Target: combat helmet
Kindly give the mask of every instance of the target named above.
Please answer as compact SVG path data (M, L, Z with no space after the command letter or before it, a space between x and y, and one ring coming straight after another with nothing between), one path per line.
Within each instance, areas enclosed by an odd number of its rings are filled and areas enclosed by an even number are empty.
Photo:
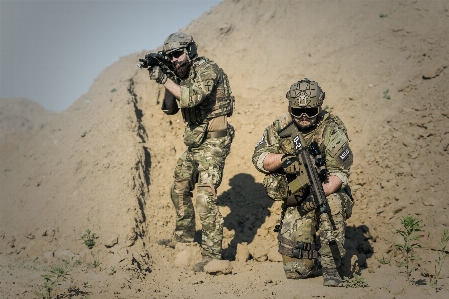
M168 38L164 42L163 51L165 55L184 49L187 53L190 59L194 59L197 55L197 46L192 36L186 34L181 32L173 33L168 36Z
M289 102L289 108L302 108L300 109L309 108L313 108L321 106L325 98L325 94L322 90L318 82L312 81L306 78L305 78L293 84L292 84L289 90L286 95Z

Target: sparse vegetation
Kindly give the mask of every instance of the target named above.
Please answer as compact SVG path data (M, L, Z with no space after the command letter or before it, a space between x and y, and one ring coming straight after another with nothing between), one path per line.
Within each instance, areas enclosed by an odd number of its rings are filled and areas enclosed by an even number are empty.
M85 234L81 236L81 239L84 240L84 244L90 249L92 249L93 248L95 244L96 234L91 232L89 229L87 229Z
M390 100L389 89L386 89L383 93L383 98Z
M438 243L440 248L438 252L438 259L436 260L435 271L434 275L431 276L430 281L431 286L435 286L437 291L438 291L438 281L441 270L444 263L445 259L448 255L446 252L446 247L449 240L449 230L445 229L442 236Z
M368 284L365 279L356 274L353 274L355 275L351 278L345 277L343 278L342 287L351 288L363 288L368 287Z
M68 274L64 268L56 266L52 266L49 271L50 273L51 274L47 274L41 275L45 280L44 284L39 288L44 291L42 292L35 292L35 296L36 295L44 299L51 299L53 295L55 288L59 285L61 281L65 281L67 278Z
M420 235L413 235L413 234L422 230L421 221L413 216L409 215L401 218L401 223L405 230L399 229L394 229L402 236L404 243L402 244L396 244L397 249L404 254L404 259L400 262L398 266L401 267L405 266L406 270L406 277L408 282L411 283L411 273L418 269L412 265L413 261L419 259L419 256L413 255L416 248L420 248L421 246L418 242Z
M83 263L79 260L75 260L72 265L73 267L78 266L79 266Z
M97 268L101 263L97 260L92 261L94 262L90 262L87 264L88 268Z

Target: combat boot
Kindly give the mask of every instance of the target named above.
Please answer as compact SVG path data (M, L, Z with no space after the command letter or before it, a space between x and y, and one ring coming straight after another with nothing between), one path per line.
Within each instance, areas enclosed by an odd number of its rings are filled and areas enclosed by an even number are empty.
M323 285L326 286L335 287L339 286L342 282L342 280L339 274L337 269L333 268L324 268L322 269L323 275Z
M193 266L192 269L195 272L204 272L204 268L209 262L213 260L213 258L208 256L203 256L203 260Z

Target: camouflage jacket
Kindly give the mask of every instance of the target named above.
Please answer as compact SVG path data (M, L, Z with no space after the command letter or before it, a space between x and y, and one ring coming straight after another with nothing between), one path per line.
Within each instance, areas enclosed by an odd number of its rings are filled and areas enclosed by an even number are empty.
M183 115L184 121L190 124L202 124L213 118L224 115L231 116L233 110L234 100L227 76L224 72L217 64L205 57L198 57L191 68L188 77L180 82L181 94L180 98L177 103Z
M349 146L349 141L346 128L342 121L338 117L327 112L323 111L319 116L317 124L312 130L301 130L301 131L308 146L313 141L317 142L326 161L326 167L330 175L338 176L342 182L342 188L347 185L350 170L353 160L352 152ZM284 114L275 120L271 125L266 128L262 137L256 146L252 158L254 166L260 171L268 175L271 174L263 168L263 161L269 153L281 154L294 153L292 139L288 137L282 139L278 133L289 125L292 121L290 114Z

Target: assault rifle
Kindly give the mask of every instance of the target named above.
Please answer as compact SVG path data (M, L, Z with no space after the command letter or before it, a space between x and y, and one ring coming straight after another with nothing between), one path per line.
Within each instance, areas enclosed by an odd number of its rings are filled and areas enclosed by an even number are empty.
M174 67L171 61L169 60L164 56L162 51L158 51L160 52L146 54L144 59L140 59L138 60L142 63L136 65L140 68L147 68L145 69L151 68L155 66L159 66L164 73L171 79L177 78L176 77L174 71Z
M308 187L309 185L310 192L313 197L315 206L319 211L321 213L330 213L330 208L321 183L326 179L327 175L325 164L325 159L321 157L321 153L317 143L313 142L307 147L303 136L295 124L292 124L279 134L281 136L291 136L295 152L301 168L293 176L293 178L288 178L288 185L292 195Z

